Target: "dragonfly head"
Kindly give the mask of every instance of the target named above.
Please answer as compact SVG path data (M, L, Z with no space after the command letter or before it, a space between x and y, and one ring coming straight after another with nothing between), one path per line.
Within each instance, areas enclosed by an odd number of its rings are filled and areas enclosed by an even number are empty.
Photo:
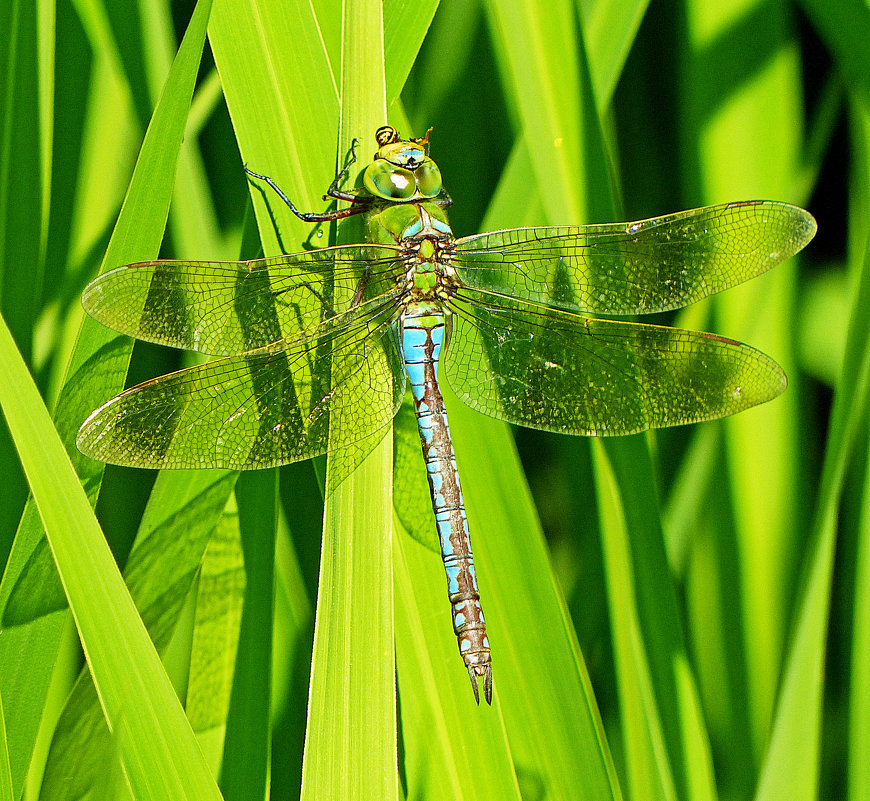
M392 201L403 202L434 198L442 191L442 180L440 171L435 163L428 155L428 132L423 139L403 139L397 130L390 126L383 126L375 133L379 149L370 165L366 168L363 178L364 185L373 196Z

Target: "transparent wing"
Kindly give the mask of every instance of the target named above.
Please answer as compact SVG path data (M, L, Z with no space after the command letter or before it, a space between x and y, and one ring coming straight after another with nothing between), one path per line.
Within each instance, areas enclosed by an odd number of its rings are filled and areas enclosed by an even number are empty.
M218 356L242 353L304 336L312 337L325 333L324 326L331 328L358 315L361 302L397 293L395 277L402 269L397 248L377 245L346 245L271 258L237 262L151 261L123 266L98 277L83 292L83 306L90 315L112 329L137 338Z
M679 308L757 276L801 250L813 237L817 226L809 212L781 202L753 201L701 208L639 222L567 227L546 227L505 230L458 239L454 264L464 285L546 305L553 305L572 311L622 315L650 313Z
M427 479L426 467L421 450L419 428L410 392L406 392L403 404L393 422L393 502L396 513L403 527L415 539L434 552L440 553L437 530L433 514L430 490Z
M95 411L81 427L76 443L80 450L95 459L123 465L153 468L214 468L247 469L273 466L308 458L361 441L387 425L402 402L405 380L395 328L397 305L393 303L351 327L337 328L305 345L266 348L224 358L157 378L125 391Z
M447 379L460 399L479 412L523 426L578 435L618 435L724 417L772 399L785 390L786 377L775 361L749 346L711 334L658 326L589 318L560 310L538 307L493 294L464 290L451 303L451 326L445 358Z

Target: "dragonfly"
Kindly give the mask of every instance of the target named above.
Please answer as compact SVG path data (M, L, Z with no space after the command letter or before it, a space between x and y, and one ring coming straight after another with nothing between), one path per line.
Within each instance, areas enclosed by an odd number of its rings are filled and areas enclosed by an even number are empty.
M85 287L82 304L92 317L125 335L218 357L211 361L144 382L107 401L82 423L77 448L94 460L150 468L266 468L355 447L372 448L385 435L410 383L459 650L479 705L479 683L489 704L493 693L492 661L447 413L439 385L439 367L457 396L477 411L514 424L573 435L622 435L725 417L770 400L784 391L787 377L775 361L752 347L718 335L612 318L674 310L758 276L804 248L817 229L811 214L781 201L751 201L717 205L636 222L518 228L455 238L445 212L452 202L430 153L428 137L405 139L390 125L376 131L377 150L356 189L340 189L356 159L356 147L324 196L351 204L325 212L300 212L271 178L245 169L254 180L266 182L301 220L315 224L363 214L367 241L248 261L148 261L112 269Z

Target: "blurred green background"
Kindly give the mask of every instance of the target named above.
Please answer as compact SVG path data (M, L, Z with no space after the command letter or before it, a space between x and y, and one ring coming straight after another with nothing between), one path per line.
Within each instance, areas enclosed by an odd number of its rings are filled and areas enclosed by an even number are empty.
M859 0L692 0L650 3L621 0L297 2L290 0L215 0L205 49L163 87L195 6L187 0L7 0L0 9L4 82L0 115L0 310L67 447L86 414L121 388L191 363L190 356L136 342L125 379L129 343L83 320L79 294L99 270L150 257L229 259L277 253L276 229L286 250L327 243L247 184L242 165L273 176L301 208L315 211L353 135L372 151L370 118L429 140L454 204L449 213L456 236L503 227L638 219L719 202L772 198L805 206L818 220L819 233L804 253L756 281L655 322L709 330L753 344L783 364L790 379L786 395L736 418L603 443L516 429L480 417L447 396L493 648L496 696L493 708L475 708L452 636L438 556L402 530L414 503L400 477L393 489L386 466L359 485L382 506L376 515L340 491L323 506L324 463L305 462L255 477L206 472L171 475L96 465L70 451L74 466L225 798L809 799L870 797L870 492L866 414L870 312L867 262L870 112L870 8ZM0 700L5 716L5 760L0 760L0 799L145 798L130 764L154 776L186 768L141 752L142 741L118 736L98 677L95 695L55 570L24 477L22 445L0 430L0 546L6 566L0 591ZM111 627L100 610L72 602L77 625L90 618L104 643L125 643L137 633ZM341 572L347 553L382 553L378 566ZM163 92L165 116L151 123L151 151L142 141ZM397 429L395 464L405 466L407 438ZM190 780L190 797L214 797L207 785ZM392 491L402 512L388 531ZM146 700L131 688L127 716Z

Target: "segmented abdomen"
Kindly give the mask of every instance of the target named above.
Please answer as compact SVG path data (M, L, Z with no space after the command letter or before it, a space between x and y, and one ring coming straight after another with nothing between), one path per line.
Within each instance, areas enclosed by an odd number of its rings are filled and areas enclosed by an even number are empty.
M438 383L438 362L443 341L444 317L441 312L433 313L431 308L412 309L403 316L403 355L414 399L419 430L443 559L447 576L449 598L452 606L453 624L460 650L473 685L475 696L479 700L478 677L483 678L485 699L491 703L492 675L489 643L479 596L467 520L445 407Z

